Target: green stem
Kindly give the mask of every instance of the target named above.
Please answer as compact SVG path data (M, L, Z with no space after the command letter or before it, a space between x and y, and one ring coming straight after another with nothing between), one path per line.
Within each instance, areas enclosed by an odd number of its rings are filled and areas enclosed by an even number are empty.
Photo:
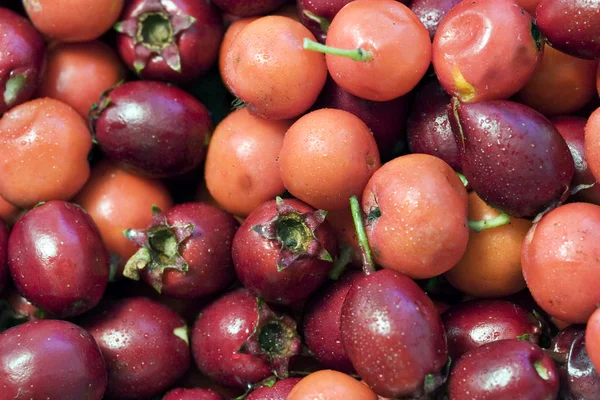
M457 175L465 187L469 186L468 185L468 181L466 177L463 174L456 172Z
M468 221L469 228L476 232L480 232L484 230L500 227L506 225L510 223L510 216L507 214L502 212L497 216L493 218L475 221Z
M333 266L329 273L329 278L333 280L338 280L344 272L347 266L351 261L354 250L351 246L346 244L341 248L339 257L334 260Z
M321 30L325 33L327 33L330 25L330 21L325 18L317 15L308 10L304 10L303 13L306 17L315 22L319 24Z
M366 232L363 221L363 217L357 197L355 195L350 198L350 204L352 216L356 231L363 261L363 270L366 275L368 275L375 272L375 266L372 258L371 251L366 234Z
M355 61L367 62L373 60L373 56L372 52L360 48L349 50L335 48L328 46L322 44L314 41L304 37L303 45L304 49L315 51L327 54L340 56L347 57Z

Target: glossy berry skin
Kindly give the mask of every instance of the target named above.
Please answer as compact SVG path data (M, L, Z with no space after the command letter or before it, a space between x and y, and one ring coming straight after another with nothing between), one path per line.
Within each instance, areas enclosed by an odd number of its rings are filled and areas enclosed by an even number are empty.
M448 390L450 400L460 400L464 399L479 400L502 400L512 398L527 400L556 400L559 387L559 379L557 370L552 360L536 345L514 339L493 342L479 347L463 355L455 364L450 375Z
M261 354L255 354L240 350L255 332L259 332L259 341L261 336L260 317L259 305L256 297L245 289L239 289L220 297L203 309L196 319L191 336L191 346L193 355L197 365L201 372L216 382L228 386L247 389L247 385L259 382L272 374L272 367L269 359Z
M99 107L93 114L96 139L100 148L106 156L139 173L155 178L173 177L188 172L201 164L205 159L207 135L212 131L212 122L208 111L205 106L189 94L178 88L154 81L133 81L117 87L100 100Z
M0 98L0 116L11 108L30 99L40 82L45 66L45 44L43 38L28 20L12 11L0 7L0 46L4 50L0 54Z
M340 329L343 344L347 354L358 374L367 385L380 396L389 397L418 396L423 394L426 375L430 374L437 375L447 361L447 349L444 328L434 305L427 295L410 278L395 271L384 269L364 277L353 284L343 304Z
M40 399L85 400L101 400L107 386L107 373L102 355L93 337L80 327L69 322L57 320L43 320L23 324L10 329L0 334L0 383L3 398L19 400Z
M213 0L212 3L214 4L224 12L239 17L247 17L264 15L269 14L277 9L287 2L285 0Z
M522 307L504 300L475 300L462 303L452 307L441 316L445 327L448 343L449 355L454 361L463 354L475 348L493 341L519 338L521 340L537 344L541 333L541 324L533 316L528 314Z
M311 255L298 258L285 268L278 268L278 259L281 253L283 245L280 241L265 238L252 228L257 225L266 223L274 219L278 214L276 201L272 200L264 203L257 207L245 220L236 233L233 242L232 252L236 274L243 285L253 293L267 302L291 306L296 306L300 304L326 281L328 272L333 263ZM330 255L335 254L336 248L336 240L332 229L326 220L314 230L314 237ZM315 211L312 207L298 200L285 198L284 203L293 207L298 213L309 213Z
M600 370L600 339L599 341L600 333L600 313L597 308L589 318L586 329L585 338L587 343L587 347L589 354L589 356L596 370Z
M117 37L117 48L126 65L144 79L184 83L206 73L216 61L220 44L224 33L223 24L218 11L212 2L189 0L136 0L127 2L116 28L120 33ZM148 32L147 36L139 33L140 27ZM163 29L170 32L165 38Z
M0 218L0 293L5 288L8 281L8 266L7 261L8 243L9 231L5 223Z
M539 0L535 13L537 23L540 29L551 45L561 51L579 58L600 59L600 42L597 37L600 29L600 0Z
M353 373L354 369L346 354L342 342L340 328L340 320L344 301L352 285L363 277L358 271L351 271L343 276L340 280L331 283L315 293L305 308L303 323L303 336L308 347L311 352L324 367L347 373Z
M429 31L431 39L433 40L438 27L442 20L449 11L461 1L459 0L413 0L410 5L410 9L414 12Z
M557 204L567 192L575 171L573 159L566 143L552 123L541 114L526 106L514 102L500 100L479 102L470 104L460 103L453 99L453 120L461 127L452 126L460 146L463 172L475 192L489 205L516 217L534 216L549 207Z
M180 227L192 224L194 231L179 244L178 252L187 265L187 271L183 272L168 267L158 274L162 279L161 293L172 297L184 299L192 299L212 295L224 290L234 281L235 275L231 253L232 240L239 224L233 216L212 205L201 203L183 203L175 206L167 211L165 215L170 226L176 226ZM141 274L142 278L151 285L153 278L146 267Z
M300 378L286 378L278 381L271 387L264 386L252 391L246 400L286 400L288 395L292 390L295 385L302 379Z
M512 0L496 0L491 2L484 0L473 0L460 3L451 9L439 25L433 43L433 64L437 78L448 93L452 96L458 97L462 102L475 102L486 100L507 99L523 87L532 75L541 59L544 43L534 25L533 18Z
M561 116L550 119L565 140L573 157L575 168L575 173L570 186L574 188L580 185L588 185L593 184L596 180L590 168L587 160L588 158L585 151L585 127L587 120L584 118L572 116ZM591 187L581 190L571 196L569 200L587 202L600 205L600 185L595 184Z
M189 388L177 388L173 389L166 393L162 400L224 400L223 396L209 389Z
M122 299L105 307L99 312L88 317L81 325L96 339L105 361L108 372L109 380L106 396L112 399L137 399L150 397L165 391L187 372L191 362L186 323L179 315L166 306L144 297L135 297Z
M28 212L16 223L11 232L8 243L8 263L11 275L17 289L23 296L36 305L60 317L65 318L81 314L96 306L102 297L108 281L109 273L109 257L96 226L91 217L80 207L74 204L62 201L50 201L34 208Z
M600 376L590 359L588 347L592 347L586 341L586 326L582 325L570 325L562 330L553 338L551 346L549 350L553 352L553 356L557 365L560 378L560 389L559 398L566 400L582 400L600 398ZM592 337L589 343L594 342ZM592 325L590 320L588 327Z
M461 172L460 150L449 121L447 108L451 99L436 79L416 89L415 97L407 123L407 133L408 143L411 153L420 153L432 155L446 161L456 172Z

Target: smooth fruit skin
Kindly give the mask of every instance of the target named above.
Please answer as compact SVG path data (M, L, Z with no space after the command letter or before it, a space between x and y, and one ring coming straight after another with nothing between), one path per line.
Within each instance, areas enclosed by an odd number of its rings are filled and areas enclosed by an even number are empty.
M362 210L367 217L366 230L376 263L384 267L404 273L414 279L426 279L445 272L455 265L463 255L467 247L469 232L467 225L467 193L462 183L450 166L439 158L423 154L412 154L397 158L385 164L372 176L362 195ZM391 229L395 234L389 235Z
M596 283L600 276L600 206L584 203L571 203L559 207L548 213L535 225L531 228L524 242L522 253L523 274L533 297L541 308L553 317L569 323L585 323L595 310L600 298Z
M205 106L189 94L182 90L164 83L152 81L134 81L119 86L110 92L106 97L109 101L105 108L100 108L95 123L95 136L100 148L108 157L137 172L155 178L162 178L180 175L197 167L204 161L207 136L212 130L212 122L208 111Z
M559 398L567 400L583 400L600 398L600 377L589 356L590 352L595 345L598 336L591 331L596 330L592 326L596 317L592 317L588 322L588 329L590 329L590 337L586 339L586 326L582 325L571 325L563 329L553 338L551 346L549 350L555 353L553 355L557 364L559 374L561 383L560 388Z
M391 158L398 142L404 138L410 102L409 96L404 96L385 102L379 102L362 99L341 88L333 79L329 78L313 108L332 108L346 111L360 118L370 129L377 144L381 159L386 161Z
M423 394L423 388L426 375L431 374L437 375L447 361L447 349L444 328L433 303L414 281L406 276L395 271L384 269L365 276L353 284L346 297L342 309L340 330L343 344L347 354L359 376L379 395L392 398Z
M162 400L224 400L223 396L209 389L189 388L177 388L173 389L166 393Z
M246 400L287 400L288 396L291 391L300 380L301 382L301 378L286 378L278 381L271 387L264 386L252 391Z
M517 293L526 288L521 265L521 252L523 242L533 223L528 219L511 217L510 224L479 232L471 231L469 237L466 251L458 263L443 275L450 284L463 293L471 296L487 298L498 298ZM499 216L500 212L486 204L475 192L470 192L469 197L469 207L468 216L470 221L477 221L495 218Z
M67 321L53 320L43 320L23 324L10 329L0 334L0 383L3 398L18 400L41 399L82 400L101 400L107 386L107 373L102 355L93 337L83 329Z
M123 231L130 228L143 229L149 224L152 218L151 208L154 204L162 210L166 211L172 207L173 201L165 185L160 181L137 175L128 171L108 160L103 160L92 168L91 176L74 201L81 206L91 215L97 226L108 251L114 256L118 257L117 264L122 266L136 252L136 246L124 236Z
M231 93L232 91L225 80L226 58L234 40L242 29L252 22L260 18L261 17L248 17L236 19L228 26L224 34L219 50L218 62L219 72L224 84Z
M37 93L39 97L50 97L61 101L73 107L82 117L87 119L92 105L97 102L103 92L111 88L126 77L126 70L115 51L102 42L97 41L92 42L55 44L48 52L47 68Z
M558 203L568 190L575 170L573 159L565 141L550 121L538 112L526 106L510 101L499 100L483 101L476 103L458 103L454 98L451 118L461 126L452 128L460 144L463 172L473 189L487 204L515 217L532 217Z
M6 225L2 219L0 219L0 293L2 292L8 282L8 266L7 261L8 243L9 231Z
M523 87L534 72L542 56L543 42L535 32L533 18L512 0L499 0L493 1L478 0L461 2L449 11L440 24L433 42L433 65L437 76L441 84L450 95L458 97L462 102L475 102L486 100L507 99Z
M600 175L600 108L597 108L590 116L587 121L585 128L585 151L589 167L596 179L599 179Z
M240 216L246 216L262 203L282 194L285 190L279 171L278 159L286 132L291 125L291 121L272 121L254 116L245 107L231 113L222 121L217 126L210 140L204 170L206 185L210 193L220 206L227 211Z
M92 139L84 120L73 108L57 100L46 98L32 100L13 108L0 119L0 152L5 155L0 162L0 194L4 199L21 208L29 208L42 201L57 200L69 200L78 192L88 179L90 171L87 157L92 147Z
M600 372L600 313L597 308L591 316L587 322L587 324L585 336L586 344L589 356L596 370Z
M186 373L191 364L186 323L179 315L166 306L144 297L135 297L122 299L89 316L81 324L95 339L102 353L108 372L108 385L106 396L112 399L139 399L154 396L169 388Z
M428 31L415 14L405 5L394 0L355 0L342 8L331 22L327 35L326 45L334 48L347 49L362 48L373 53L373 60L365 62L358 62L346 57L326 54L327 67L331 76L342 88L359 97L375 101L389 101L406 94L412 90L426 73L431 61L431 42ZM379 78L386 75L386 79Z
M291 391L286 400L310 400L314 399L325 400L377 400L378 396L367 386L350 376L340 372L331 370L321 370L312 373L301 380Z
M213 0L212 3L225 12L240 17L249 17L269 14L285 4L287 0Z
M177 46L180 59L180 71L171 68L160 54L155 53L150 56L139 74L143 79L168 81L178 83L186 83L193 79L205 74L214 64L217 58L220 44L223 37L224 30L221 17L213 2L190 0L159 0L168 16L187 16L195 19L191 26L173 37L173 43ZM141 44L136 44L134 38L125 34L118 34L116 45L118 52L125 63L132 71L136 72L135 63L138 56L136 52L137 46L145 46ZM140 21L146 7L157 2L152 0L134 0L126 3L126 7L119 18L121 21L136 20Z
M461 1L459 0L413 0L410 4L410 8L419 18L424 25L428 30L430 34L430 37L433 41L439 25L449 11Z
M310 351L323 366L346 373L353 373L354 369L346 354L341 337L340 327L342 308L349 290L362 276L359 272L351 271L338 280L333 282L314 294L305 308L303 320L303 336Z
M361 194L368 181L381 165L379 153L375 139L366 124L356 116L346 111L334 109L319 109L304 115L293 124L285 134L278 162L281 178L286 189L295 197L318 209L333 211L347 208L351 196Z
M194 228L193 233L184 242L179 245L179 252L188 265L188 271L184 272L168 269L164 270L162 293L175 298L192 299L216 294L226 289L235 280L235 274L231 252L232 241L239 224L233 216L216 207L207 204L191 203L178 204L166 212L166 216L170 225L180 225L193 224Z
M497 341L481 346L465 354L455 363L449 378L448 392L450 400L503 400L513 398L525 400L556 400L559 387L559 377L554 363L538 346L515 339Z
M585 60L568 55L549 46L545 48L541 63L527 83L519 92L516 97L517 101L521 102L548 116L557 115L566 115L571 114L579 110L589 103L597 93L595 85L598 62L594 60Z
M257 296L263 298L265 302L291 306L298 306L323 284L327 281L328 273L333 263L313 256L298 259L286 268L279 271L277 265L282 244L275 240L268 240L252 229L253 226L270 221L277 215L276 201L272 200L260 205L246 218L236 233L234 238L232 252L236 273L242 284ZM331 255L336 254L336 238L330 225L325 220L314 232L316 238ZM285 203L290 205L301 214L316 211L311 207L297 199L284 199Z
M416 89L415 97L407 123L407 135L409 148L411 153L419 153L432 155L445 161L457 172L462 172L459 147L450 125L447 108L451 99L436 79Z
M600 42L598 38L598 32L600 28L600 0L539 0L535 13L536 20L540 29L551 45L559 50L579 58L590 59L600 59Z
M80 207L74 204L62 201L50 201L34 208L21 217L12 229L8 243L8 263L11 275L17 289L26 299L60 317L64 318L82 314L97 305L103 296L109 278L109 257L96 226L91 217Z
M89 0L23 0L23 4L29 18L37 29L46 36L59 42L83 42L96 39L109 30L116 21L123 7L124 0L107 0L103 1Z
M326 81L327 71L324 54L303 50L303 40L306 38L314 40L314 36L300 23L289 18L280 16L266 16L253 21L241 30L232 43L226 57L223 73L223 80L232 93L247 104L251 113L266 119L278 120L294 118L306 112L315 102Z
M446 332L448 343L449 356L454 360L469 351L480 346L494 341L519 338L525 341L537 344L541 333L540 322L521 307L504 300L472 300L452 307L441 316Z
M259 382L272 374L270 364L265 360L254 355L240 353L239 350L253 332L258 322L257 299L245 289L238 289L219 298L202 310L195 322L191 336L191 348L196 364L200 370L214 381L227 386L246 388L248 384Z
M2 34L0 38L0 48L4 49L0 55L0 116L11 108L25 102L31 98L43 75L45 62L45 44L41 36L27 19L5 8L0 8L0 30ZM6 85L10 80L10 86Z
M587 202L600 205L600 186L594 183L596 179L591 171L585 149L585 126L587 121L585 118L572 116L561 116L552 118L551 121L564 138L570 150L574 160L575 168L575 174L571 183L571 187L575 188L579 185L587 185L594 184L593 186L582 190L570 196L570 200L577 201Z

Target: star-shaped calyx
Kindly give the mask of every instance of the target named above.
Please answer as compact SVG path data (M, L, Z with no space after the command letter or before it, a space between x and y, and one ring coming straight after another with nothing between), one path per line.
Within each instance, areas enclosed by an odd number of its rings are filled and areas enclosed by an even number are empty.
M197 19L190 16L178 14L167 10L160 0L147 0L132 13L131 17L115 24L114 29L118 32L132 38L134 42L135 57L134 66L136 73L141 73L153 55L161 56L169 67L177 72L181 72L181 62L179 49L177 42L178 35L191 27Z
M241 347L238 353L249 354L266 359L270 364L274 374L281 379L288 377L288 369L290 358L301 353L302 347L300 337L296 329L296 322L290 317L286 315L278 316L260 298L256 298L257 303L258 319L256 324L254 330Z
M279 197L276 198L277 214L271 221L253 226L252 229L266 239L276 241L280 243L281 247L277 263L277 267L279 271L287 268L295 261L299 259L313 257L332 262L332 257L315 235L315 230L324 222L327 212L322 210L303 213L298 212L293 206L287 203Z
M169 225L165 215L158 207L152 206L153 218L149 228L145 230L128 229L123 232L127 238L141 247L128 261L125 265L123 275L128 278L139 281L139 270L146 269L151 285L160 293L162 289L162 277L165 269L174 269L183 272L187 272L188 264L179 252L179 245L192 235L194 230L194 224L176 225Z

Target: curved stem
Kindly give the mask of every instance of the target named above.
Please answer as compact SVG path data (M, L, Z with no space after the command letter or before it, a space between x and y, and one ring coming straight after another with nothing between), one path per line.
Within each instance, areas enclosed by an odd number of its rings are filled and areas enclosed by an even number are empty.
M499 215L493 218L475 221L468 221L469 228L476 232L480 232L484 230L500 227L506 225L510 223L510 217L508 214L501 212Z
M354 194L350 199L351 212L357 235L363 261L363 270L366 275L368 275L375 272L375 266L372 258L371 251L366 234L366 231L364 226L362 212L357 198Z
M373 60L373 56L372 52L360 48L349 50L335 48L328 46L322 44L314 41L304 37L303 45L304 49L308 50L315 51L327 54L340 56L347 57L355 61L367 62Z
M330 25L330 21L327 19L323 17L317 15L308 10L304 10L303 13L306 17L315 22L319 24L321 30L325 33L327 33Z
M458 172L456 172L457 175L465 187L467 187L469 183L468 182L467 178L462 174Z
M329 278L333 280L338 280L344 272L346 270L346 266L351 262L354 249L349 245L344 245L340 252L340 256L335 259L332 268L329 273Z

